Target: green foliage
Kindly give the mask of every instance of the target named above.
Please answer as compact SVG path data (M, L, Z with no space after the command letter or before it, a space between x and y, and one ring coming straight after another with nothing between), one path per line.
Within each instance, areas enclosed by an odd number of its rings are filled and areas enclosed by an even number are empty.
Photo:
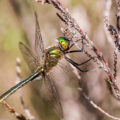
M19 41L23 40L24 38L20 33L20 32L21 31L17 30L10 28L2 37L2 42L3 48L4 50L14 52L16 55L18 53L19 49L18 45Z
M110 81L108 77L106 81L107 81L107 86L111 93L112 93L112 86Z

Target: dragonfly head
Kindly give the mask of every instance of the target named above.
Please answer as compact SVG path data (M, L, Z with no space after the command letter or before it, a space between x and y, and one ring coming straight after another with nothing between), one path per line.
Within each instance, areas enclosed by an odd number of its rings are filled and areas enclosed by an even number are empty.
M59 46L60 50L65 51L69 49L70 44L70 40L66 37L59 37L58 39L57 37L58 44L58 48Z

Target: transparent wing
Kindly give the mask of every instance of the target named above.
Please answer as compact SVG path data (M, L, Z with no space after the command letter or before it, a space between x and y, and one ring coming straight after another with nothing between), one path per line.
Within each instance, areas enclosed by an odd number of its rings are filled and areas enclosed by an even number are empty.
M45 75L45 83L47 87L47 89L51 92L51 96L55 103L54 105L55 109L59 116L60 114L60 117L63 117L63 112L61 103L60 99L56 86L52 80L50 79L48 75Z
M44 46L41 33L39 24L38 19L36 12L35 13L36 26L35 30L36 28L35 33L35 48L36 52L38 55L39 59L44 59L43 58L44 56L43 52L44 54ZM40 61L41 61L42 60L40 60Z
M33 54L31 50L21 42L20 41L19 46L20 50L23 56L23 57L28 65L31 71L34 72L39 64L38 60L37 59Z

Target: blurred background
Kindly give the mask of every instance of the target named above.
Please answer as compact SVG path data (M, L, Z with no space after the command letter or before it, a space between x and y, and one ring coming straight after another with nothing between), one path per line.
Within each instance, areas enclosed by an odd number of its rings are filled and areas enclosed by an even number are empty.
M33 0L0 0L0 95L11 87L16 84L16 59L18 56L21 60L22 79L24 79L31 74L31 73L20 52L18 44L21 41L27 45L34 49L35 27L35 22L34 11L37 12L45 48L52 45L56 44L56 38L62 35L61 29L62 23L56 16L56 9L51 6L47 4L41 6L41 3L37 3ZM110 120L110 119L91 106L87 100L80 93L77 88L79 87L78 83L79 79L80 79L80 84L83 88L87 95L98 105L112 115L120 117L119 110L120 112L120 102L113 98L108 89L105 80L107 77L103 71L97 70L92 72L84 73L80 73L80 78L75 75L70 65L64 61L61 61L68 67L63 67L60 65L56 68L56 72L52 71L53 73L52 78L56 82L62 103L65 120ZM98 49L102 52L112 71L113 71L113 47L111 46L111 42L107 40L106 35L104 29L104 12L106 8L106 0L59 0L63 5L68 8L72 15L77 21L81 27L88 35L90 39L94 42ZM31 113L35 118L35 120L59 120L59 116L54 108L52 104L54 104L54 99L50 100L47 100L42 93L40 89L42 83L39 81L35 81L22 88L22 94L26 105L29 109ZM11 106L15 108L16 112L25 115L24 110L21 105L19 96L19 92L17 92L6 100ZM16 118L6 109L4 105L0 104L0 120L12 120ZM116 21L116 16L115 18L117 8L116 6L116 2L113 0L112 3L110 15L110 23L115 25ZM71 55L71 59L72 58L80 63L88 59L82 52L78 54ZM87 69L92 68L96 66L92 61L83 66L83 69ZM118 82L120 75L118 72Z

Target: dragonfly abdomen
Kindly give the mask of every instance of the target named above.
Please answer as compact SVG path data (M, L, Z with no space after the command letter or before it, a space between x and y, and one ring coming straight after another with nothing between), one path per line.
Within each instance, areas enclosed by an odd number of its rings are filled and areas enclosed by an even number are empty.
M14 93L23 86L25 85L39 76L43 75L42 74L42 72L36 72L24 80L20 82L11 88L0 96L0 103L1 103L11 95Z

